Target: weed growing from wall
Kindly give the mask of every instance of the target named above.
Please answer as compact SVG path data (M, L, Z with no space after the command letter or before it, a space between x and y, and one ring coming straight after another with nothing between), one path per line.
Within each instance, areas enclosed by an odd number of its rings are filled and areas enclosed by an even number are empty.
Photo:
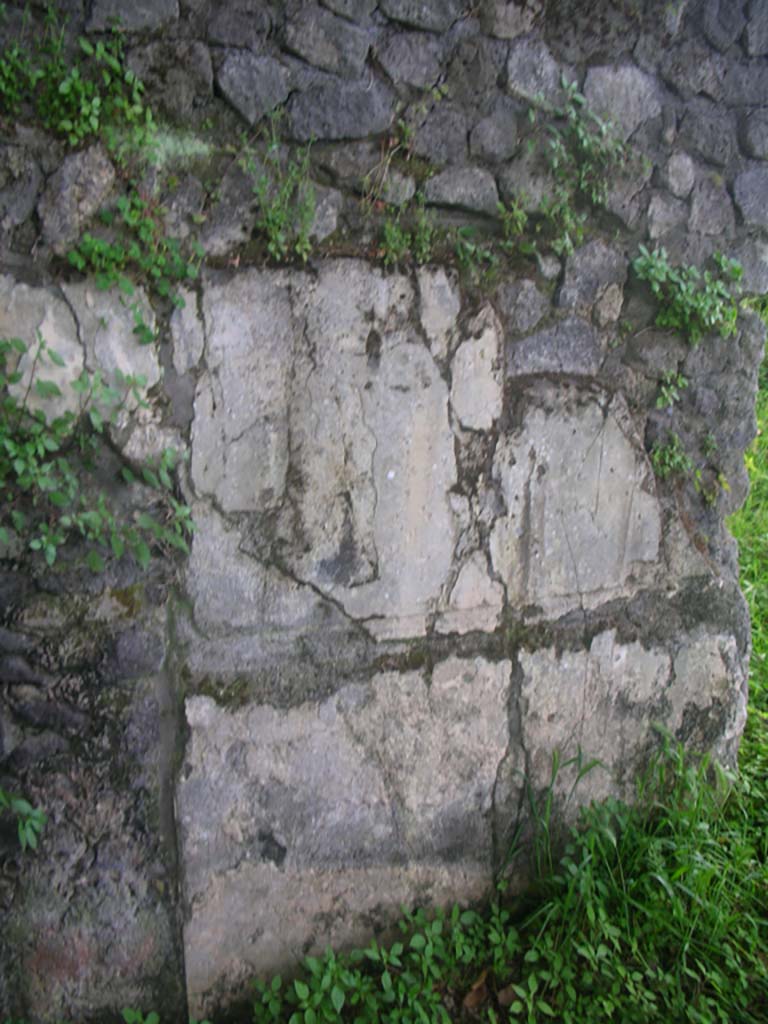
M0 55L0 117L16 118L27 110L48 130L66 139L70 146L78 146L95 138L102 138L112 154L122 164L133 153L150 151L157 129L151 111L144 101L144 85L126 65L122 36L116 31L106 40L94 44L84 37L78 40L79 56L73 59L65 52L65 28L61 25L55 5L48 7L43 34L34 39L29 50L15 42Z
M241 166L253 177L253 189L259 203L259 213L256 226L264 238L269 256L277 262L284 262L297 255L305 263L311 251L310 234L315 215L316 199L314 187L310 179L310 145L299 151L297 155L284 154L279 134L280 115L276 114L269 117L266 130L266 148L261 163L251 147L246 146Z
M133 469L124 465L122 472L124 483L142 482L152 493L154 513L142 512L129 521L121 517L94 475L96 460L106 440L106 430L135 404L146 404L142 392L145 380L116 373L117 387L107 386L100 374L84 371L70 386L80 398L79 410L48 417L44 410L45 402L63 397L58 384L43 377L46 365L64 366L62 358L39 336L26 375L19 369L20 361L27 353L27 345L20 339L0 339L0 543L7 546L17 540L52 567L67 540L78 537L87 544L87 564L95 573L104 570L106 554L119 558L129 551L143 568L150 561L151 549L187 551L187 538L193 529L189 508L174 497L172 475L178 457L169 448L158 461Z
M77 245L68 254L68 262L81 273L93 272L97 288L105 290L117 285L126 296L133 295L133 286L127 274L131 274L147 285L154 294L171 300L176 306L183 306L183 301L174 288L197 277L204 252L197 241L184 246L176 239L166 237L157 204L141 194L134 184L116 203L116 210L105 209L101 213L101 221L111 233L111 238L100 237L89 232L84 233ZM153 334L142 321L137 321L137 334L142 344L154 340Z
M735 333L738 314L738 284L742 276L742 267L734 260L730 260L717 253L714 258L716 272L700 271L694 266L676 267L670 263L666 250L662 247L650 252L645 246L639 245L639 254L631 264L638 278L649 283L652 293L659 303L655 324L682 334L692 346L697 346L706 332L717 331L724 339Z

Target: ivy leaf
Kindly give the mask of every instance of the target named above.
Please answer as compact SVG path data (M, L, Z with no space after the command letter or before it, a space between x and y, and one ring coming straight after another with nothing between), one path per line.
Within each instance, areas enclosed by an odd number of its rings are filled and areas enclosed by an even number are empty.
M62 393L59 387L54 381L37 380L35 383L35 390L39 397L46 399L56 397L61 397Z
M87 563L90 570L95 573L99 573L103 572L105 565L104 560L98 552L92 549L88 552L87 559Z

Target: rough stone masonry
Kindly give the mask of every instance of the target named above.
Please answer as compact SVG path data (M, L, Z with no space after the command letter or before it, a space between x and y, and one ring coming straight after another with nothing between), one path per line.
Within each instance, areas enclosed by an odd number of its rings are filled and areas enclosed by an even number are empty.
M733 763L745 718L749 625L725 517L743 502L764 327L746 308L732 337L708 334L697 347L655 324L656 304L629 268L639 244L664 247L676 263L703 265L716 249L742 262L747 292L768 289L768 7L757 0L680 0L672 4L522 0L351 0L68 2L66 39L97 38L120 17L131 62L158 113L164 158L140 183L162 211L169 236L199 239L206 254L200 278L183 287L183 309L159 301L145 282L130 304L64 265L62 258L123 188L119 162L98 142L71 149L35 124L6 124L0 149L0 337L44 338L60 353L58 413L79 407L70 383L82 370L143 375L152 401L119 422L103 474L173 446L188 453L179 484L196 522L189 558L155 560L145 572L125 558L94 578L72 557L52 572L11 545L0 564L0 786L26 792L50 816L37 856L21 856L12 830L0 834L0 1015L39 1021L99 1018L130 1005L201 1019L246 994L251 977L289 966L310 950L361 942L392 925L402 906L477 901L488 893L524 807L524 785L547 786L553 754L601 759L565 808L572 768L557 779L561 815L609 792L631 797L634 778L658 743L657 724L688 746ZM575 249L503 262L503 272L478 282L447 257L383 265L380 240L363 208L375 181L393 210L419 192L436 225L476 240L498 236L498 202L519 201L533 216L555 187L528 115L563 103L563 82L572 81L633 152ZM260 205L236 140L280 108L283 145L308 143L316 198L309 260L281 266L254 257ZM674 432L687 449L693 472L660 481L648 456L654 442ZM674 371L690 381L677 404L657 409L660 383ZM8 3L0 43L23 37L22 10ZM389 159L400 123L407 125L408 159ZM136 344L136 309L160 344Z

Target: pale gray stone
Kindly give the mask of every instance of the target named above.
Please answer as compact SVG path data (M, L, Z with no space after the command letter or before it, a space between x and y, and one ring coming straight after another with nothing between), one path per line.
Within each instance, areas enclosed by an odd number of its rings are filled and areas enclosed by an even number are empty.
M723 80L723 93L725 101L730 105L748 107L753 106L758 102L762 102L768 94L768 62L760 60L738 62L730 61Z
M420 313L421 323L435 358L444 359L448 352L456 328L461 306L461 301L455 274L442 267L420 267L417 274L420 304Z
M195 416L192 428L192 482L199 495L213 496L224 511L265 511L276 506L282 498L288 466L288 415L292 359L296 332L285 275L247 271L228 281L206 280L203 291L203 307L208 371L199 379L195 400Z
M523 339L508 341L506 348L506 372L508 377L523 376L541 373L562 373L592 376L597 373L603 357L603 345L596 331L584 320L574 317L570 317Z
M393 83L409 85L421 89L429 88L437 82L441 73L442 44L438 37L426 33L400 32L389 36L377 50L377 58Z
M290 74L276 59L266 56L258 57L245 50L238 50L229 52L217 74L217 82L224 96L249 124L254 125L286 99L290 91Z
M89 19L86 26L87 32L103 32L117 25L127 32L153 31L163 27L179 19L179 9L178 0L136 0L128 6L118 0L94 0Z
M689 213L687 204L683 200L675 199L662 192L657 192L651 198L648 209L648 234L651 239L655 240L663 237L671 231L682 226L687 222Z
M685 199L690 193L695 181L695 168L692 160L688 154L682 151L676 151L669 157L663 172L663 182L666 187L675 197Z
M609 183L608 193L606 201L606 209L615 215L630 229L636 228L645 211L647 199L645 187L650 180L654 168L650 164L639 171L635 171L631 176L620 177Z
M78 240L90 218L99 210L111 192L115 177L115 170L102 145L94 145L82 151L70 154L64 160L60 167L49 180L38 204L38 213L41 219L44 239L58 255L63 255L72 244Z
M379 0L379 10L388 17L394 20L413 27L438 32L444 32L461 16L463 5L462 0Z
M48 347L55 351L65 363L62 368L47 360L40 378L54 382L61 392L61 396L47 399L40 398L32 387L26 403L31 410L40 410L51 420L68 412L77 413L80 407L81 398L70 385L81 373L84 367L84 352L79 340L76 322L68 305L52 288L34 288L16 281L9 275L0 275L0 338L19 338L27 347L27 353L20 358L17 366L10 365L7 369L22 372L20 383L9 386L9 392L18 400L23 400L29 389L38 343L38 332Z
M315 210L309 234L311 239L320 242L332 235L337 229L340 215L344 201L343 194L336 189L313 186L315 194Z
M407 278L383 275L354 260L327 264L316 282L307 284L299 299L308 351L297 360L294 371L294 399L290 415L291 459L299 485L291 487L280 527L288 562L297 578L308 581L338 601L350 616L363 620L374 635L414 636L425 632L427 615L439 596L450 570L456 527L448 495L456 479L455 457L448 421L448 389L428 351L409 324L414 297ZM297 529L306 542L302 547L289 539Z
M116 291L101 291L91 281L61 285L66 297L77 319L80 336L85 340L85 365L90 372L99 371L107 384L120 390L119 375L144 378L146 389L150 389L160 382L162 374L156 344L140 344L136 331L136 316L151 330L155 330L155 316L144 290L137 287L127 304ZM130 395L125 409L132 410L136 408L136 400Z
M604 409L601 399L583 397L581 405L547 387L525 408L520 428L500 440L494 462L494 477L498 481L508 513L495 523L491 537L492 566L506 584L508 601L516 607L533 606L546 616L556 616L575 609L593 607L619 596L626 596L642 577L642 566L653 567L660 557L661 519L651 468L622 398L614 396Z
M499 198L494 177L487 171L478 167L451 167L429 179L425 186L424 193L427 203L438 205L452 206L493 216L497 214Z
M416 184L413 177L403 174L395 169L390 169L385 179L381 193L382 202L395 206L403 206L415 196Z
M587 102L594 113L605 119L610 120L625 141L645 122L661 115L661 105L655 80L631 64L618 67L590 67L585 81L584 92Z
M186 588L192 602L195 625L208 638L222 636L230 638L233 633L244 632L279 636L283 654L293 638L327 628L327 621L320 611L321 599L313 592L245 553L243 539L238 529L227 524L223 517L199 502L194 508L195 530L186 571ZM220 672L225 666L221 660L217 668Z
M742 285L745 291L760 295L768 293L768 242L757 239L748 239L733 249L733 256L742 266L743 270Z
M197 293L183 287L179 292L184 305L174 310L170 322L170 329L173 348L173 365L176 372L183 375L197 366L202 358L205 341L203 326L197 313Z
M475 430L490 430L502 412L503 378L501 363L502 328L491 307L486 307L467 325L466 338L458 347L452 361L451 408L464 428Z
M285 33L285 40L287 48L302 57L309 63L326 71L348 77L355 77L362 72L370 44L370 37L368 32L320 7L304 4L294 18L289 18Z
M490 881L491 809L497 771L509 743L507 716L511 662L450 658L434 666L429 687L421 673L379 673L368 683L352 683L327 700L282 711L261 703L236 711L219 708L209 697L189 697L185 708L190 737L177 795L186 883L185 959L191 1010L199 1015L215 1011L216 990L225 982L230 996L246 986L255 972L275 972L294 962L296 948L321 951L327 944L346 944L367 934L374 905L378 922L395 922L401 903L423 905L449 898L471 899Z
M184 125L194 116L195 107L211 99L213 88L213 69L209 48L200 41L176 40L170 39L151 43L131 50L128 57L128 64L163 109L174 119Z
M677 89L686 100L698 95L705 95L716 101L722 100L725 89L725 79L728 66L722 56L716 53L700 39L686 39L676 46L662 53L659 68L662 78Z
M505 281L499 286L496 295L496 302L504 324L511 331L521 333L529 332L543 319L550 307L547 297L539 291L532 279L524 278L519 280Z
M503 587L489 576L487 563L484 555L476 551L462 567L451 593L447 610L438 616L435 626L438 633L455 633L464 634L475 631L493 632L498 625L503 607L504 595Z
M562 101L561 76L565 71L554 59L544 42L532 36L521 39L516 39L511 45L507 62L507 88L512 94L535 104L542 103L556 106Z
M602 765L589 772L575 788L571 805L561 808L572 821L580 806L615 795L631 799L633 759L643 754L653 723L659 720L660 700L672 681L671 658L663 649L646 649L639 642L619 643L614 629L595 635L588 650L566 650L559 653L553 648L521 653L520 662L523 674L521 698L524 709L523 732L525 749L533 752L530 767L532 786L544 789L550 782L553 755L557 752L562 763L581 754L584 762L597 758ZM562 769L555 781L555 797L564 802L574 785L578 768L573 763ZM631 740L622 725L630 713L635 731Z
M746 225L759 228L768 229L768 169L761 167L754 167L739 174L734 183L734 194L737 205Z

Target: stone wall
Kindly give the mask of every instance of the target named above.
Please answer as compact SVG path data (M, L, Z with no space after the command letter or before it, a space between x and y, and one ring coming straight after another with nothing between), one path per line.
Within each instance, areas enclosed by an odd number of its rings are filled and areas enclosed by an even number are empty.
M487 894L525 810L524 785L547 786L553 755L601 759L565 807L575 767L564 767L555 784L562 816L607 793L628 795L663 726L679 741L733 764L745 714L749 626L725 519L746 497L743 451L754 433L754 398L764 338L760 319L744 308L732 337L709 332L697 346L656 325L657 303L629 267L641 244L664 246L675 262L703 266L716 249L742 262L747 292L768 290L768 8L757 0L630 2L399 0L67 2L66 46L83 33L95 41L120 16L129 55L160 121L159 161L137 177L173 237L199 240L206 254L200 279L186 283L177 309L144 282L130 301L72 270L64 255L128 186L126 165L93 139L72 149L22 113L5 122L0 153L0 337L42 335L63 356L61 409L78 407L68 383L81 370L143 374L152 402L117 424L99 474L130 517L152 502L140 488L112 488L117 468L174 446L189 453L178 484L196 522L189 558L157 557L146 570L125 556L94 577L75 545L51 569L11 544L0 564L0 786L25 793L49 813L38 855L20 855L11 822L0 835L0 1017L96 1019L127 1005L202 1017L242 995L254 974L288 966L309 950L358 942L392 924L400 906L468 902ZM631 158L608 181L577 246L504 247L497 202L521 203L534 232L557 185L542 153L570 80L627 144ZM306 145L316 194L308 260L266 260L255 182L270 160L260 136L251 136L251 173L242 134L279 108L281 153ZM381 232L400 204L404 227L427 213L438 231L430 258L392 257ZM657 479L648 452L674 433L687 451L690 472ZM33 38L42 16L7 3L2 43ZM682 373L690 383L673 405L656 408L666 373ZM136 307L160 343L136 344ZM457 265L456 237L474 247Z

